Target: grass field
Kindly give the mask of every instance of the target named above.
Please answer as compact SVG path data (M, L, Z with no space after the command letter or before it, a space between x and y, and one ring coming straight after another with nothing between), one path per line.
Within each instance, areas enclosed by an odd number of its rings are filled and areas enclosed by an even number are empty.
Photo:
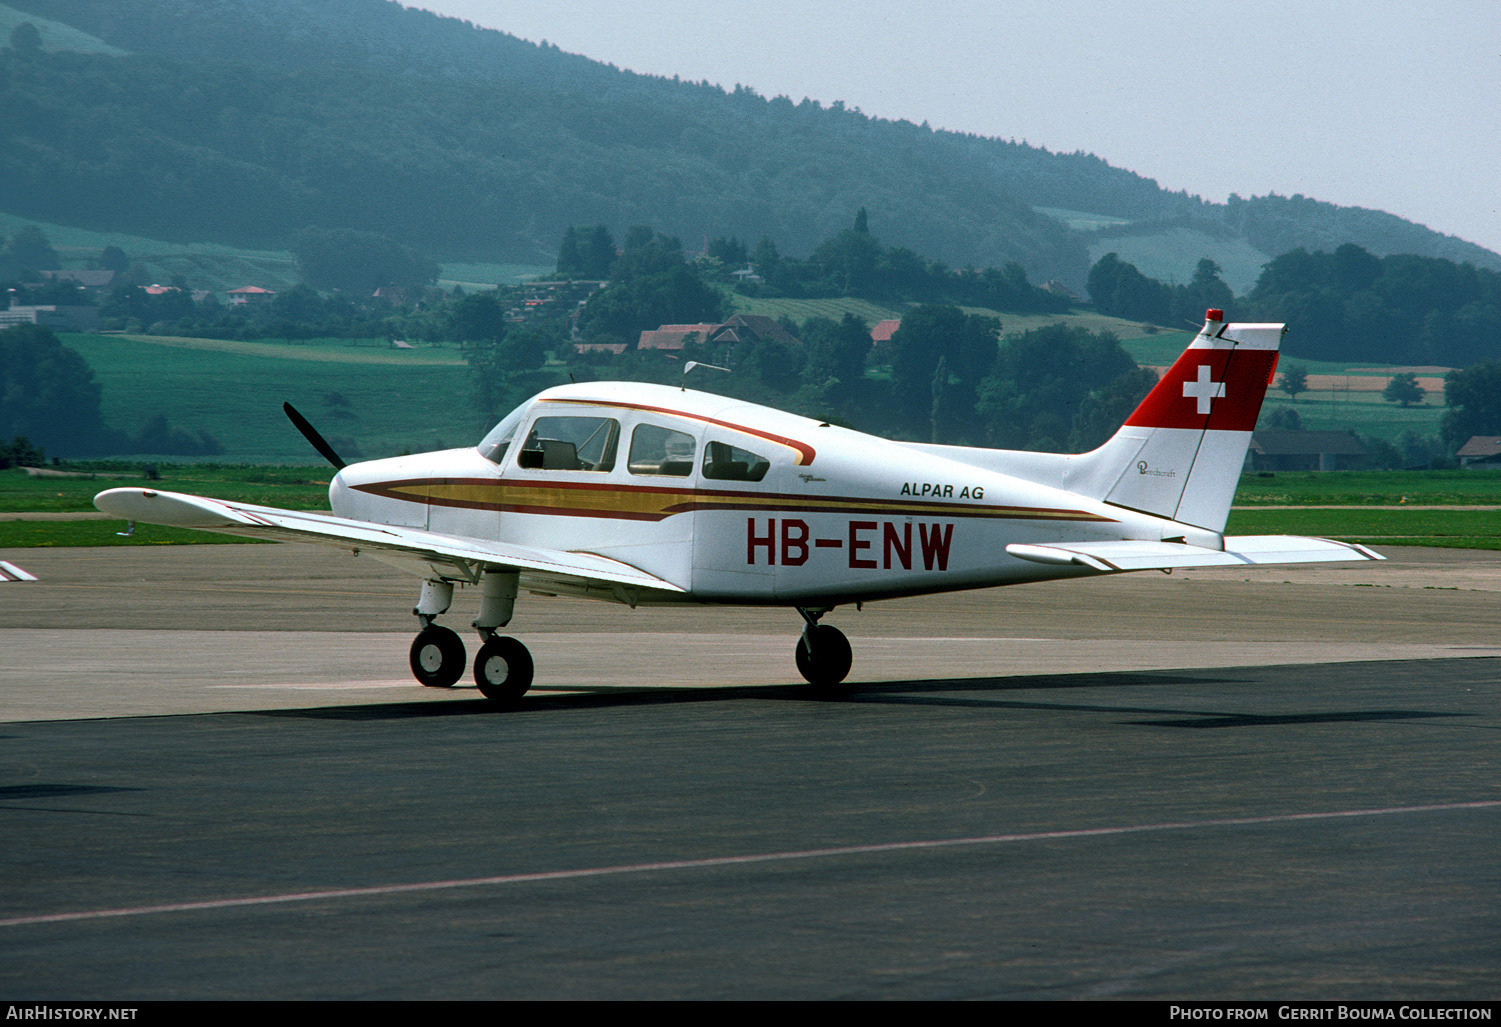
M748 297L730 292L729 297L735 312L776 318L786 316L799 323L817 315L837 321L847 312L856 314L872 326L880 320L901 318L901 311L895 308L882 307L864 300L848 298L812 299L768 299Z
M15 548L88 547L240 543L271 544L265 541L191 530L150 525L138 525L134 535L124 536L117 534L125 529L124 522L117 521L0 521L0 549Z
M94 511L93 496L104 489L135 486L206 495L222 499L301 510L328 510L328 484L334 471L329 465L281 467L242 465L157 464L159 478L147 481L139 464L113 460L69 463L64 469L81 477L36 477L19 468L0 470L0 513L44 512L65 513Z
M1235 500L1236 506L1293 505L1334 505L1375 506L1407 504L1418 505L1501 505L1501 476L1493 472L1449 470L1445 471L1358 471L1278 473L1270 476L1246 475L1241 478Z
M113 428L134 433L159 411L167 414L174 428L211 433L223 447L222 462L306 464L315 454L281 411L282 401L292 402L346 459L384 456L472 444L483 432L470 403L468 371L455 350L423 347L406 352L347 345L345 340L297 344L72 335L62 337L88 361L101 385L104 419ZM329 407L324 398L335 391L350 402L347 408Z
M1321 537L1360 542L1378 547L1412 545L1501 550L1501 510L1398 510L1347 508L1343 509L1296 509L1288 510L1242 509L1232 510L1225 534L1240 535L1285 534Z
M799 299L767 299L747 297L731 293L729 297L735 312L776 318L784 315L799 322L816 315L838 321L847 312L855 313L871 325L886 319L900 319L906 307L885 307L855 298ZM1002 336L1027 331L1057 323L1062 323L1092 331L1111 331L1123 339L1135 339L1145 343L1141 351L1152 353L1167 352L1171 344L1158 345L1156 339L1179 339L1178 333L1165 333L1155 337L1146 335L1141 323L1084 311L1061 314L1023 314L1002 312L987 308L963 307L965 313L997 318L1002 322ZM1164 361L1171 362L1186 344L1191 335L1182 334L1182 340ZM1134 360L1144 361L1132 351Z

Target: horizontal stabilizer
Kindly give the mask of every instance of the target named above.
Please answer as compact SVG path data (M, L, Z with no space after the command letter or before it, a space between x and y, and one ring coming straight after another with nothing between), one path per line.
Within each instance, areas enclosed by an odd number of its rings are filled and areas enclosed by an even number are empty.
M1386 558L1364 546L1317 538L1269 535L1265 536L1229 536L1224 539L1224 552L1180 543L1137 540L1085 542L1047 545L1013 544L1006 547L1007 554L1041 564L1082 566L1102 573L1201 567L1381 560Z
M618 561L593 554L551 550L465 537L449 536L413 528L389 526L313 512L291 511L142 488L117 488L97 494L94 505L106 514L143 523L189 528L268 540L331 544L343 548L381 550L454 566L465 578L486 567L500 567L582 583L652 589L683 594L684 588Z
M0 582L17 581L34 581L38 580L36 576L7 561L0 561Z

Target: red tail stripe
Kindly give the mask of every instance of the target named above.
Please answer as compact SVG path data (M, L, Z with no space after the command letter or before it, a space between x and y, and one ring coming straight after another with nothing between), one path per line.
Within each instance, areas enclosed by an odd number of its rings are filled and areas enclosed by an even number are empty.
M1240 349L1189 349L1183 353L1125 423L1132 427L1206 429L1237 431L1252 431L1277 359L1276 351Z

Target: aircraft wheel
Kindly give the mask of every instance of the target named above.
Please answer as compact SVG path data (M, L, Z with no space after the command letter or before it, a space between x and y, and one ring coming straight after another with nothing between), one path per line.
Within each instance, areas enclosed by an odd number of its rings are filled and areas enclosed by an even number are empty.
M412 644L410 652L410 665L416 679L425 686L450 688L462 677L467 661L465 646L457 633L445 627L430 624L418 633Z
M846 636L834 626L821 625L813 628L813 648L810 652L806 635L799 638L795 651L795 659L798 669L807 681L817 686L831 686L842 682L852 667L852 651Z
M475 658L474 676L481 693L490 700L509 703L520 699L530 687L534 670L532 658L527 648L519 640L504 636L495 636L486 641Z

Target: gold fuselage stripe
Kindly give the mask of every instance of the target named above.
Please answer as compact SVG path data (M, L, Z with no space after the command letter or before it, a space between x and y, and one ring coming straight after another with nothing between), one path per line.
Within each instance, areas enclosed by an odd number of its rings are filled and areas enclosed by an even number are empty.
M1081 510L825 496L575 482L536 483L502 479L467 479L423 478L356 485L352 488L372 495L412 503L456 508L569 516L602 517L654 521L693 511L754 511L772 513L827 513L897 517L934 517L1025 520L1111 521L1115 519Z

